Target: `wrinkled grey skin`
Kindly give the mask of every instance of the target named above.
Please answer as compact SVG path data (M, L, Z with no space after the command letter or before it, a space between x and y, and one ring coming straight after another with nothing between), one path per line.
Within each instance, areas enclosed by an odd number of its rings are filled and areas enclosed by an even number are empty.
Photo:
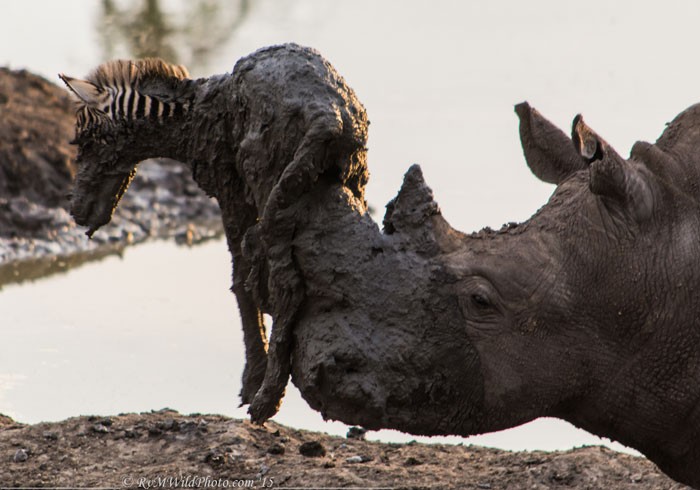
M290 45L258 52L239 62L232 75L190 83L193 112L166 125L145 124L136 131L118 127L99 148L91 135L79 136L80 160L73 205L76 219L92 229L104 224L106 209L113 206L116 185L145 157L166 156L189 163L199 184L219 200L234 261L234 283L246 330L246 297L252 313L269 312L275 319L263 382L259 375L244 379L244 403L262 385L249 408L254 420L263 421L274 413L289 372L307 402L326 417L371 428L393 428L419 434L476 434L515 426L541 416L554 416L640 450L673 478L700 489L700 301L700 207L697 200L700 177L700 105L679 114L655 144L637 143L625 160L577 116L570 138L525 103L516 107L525 157L535 176L558 186L547 204L526 223L465 235L446 224L417 166L410 168L398 196L387 206L383 233L369 217L364 199L366 115L351 91L317 53ZM255 324L246 332L247 362L264 363L264 339ZM111 180L90 167L105 161L105 154L114 155Z

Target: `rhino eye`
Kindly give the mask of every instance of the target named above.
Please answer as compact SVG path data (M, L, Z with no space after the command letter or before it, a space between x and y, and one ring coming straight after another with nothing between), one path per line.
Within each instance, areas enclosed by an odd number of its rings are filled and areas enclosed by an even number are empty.
M473 293L471 296L471 303L479 309L487 309L492 307L492 303L487 297L480 293Z
M459 296L458 300L463 313L466 319L481 324L489 324L500 319L504 312L501 301L501 297L496 289L488 279L480 275L474 275L466 278L463 284L464 290L464 294Z

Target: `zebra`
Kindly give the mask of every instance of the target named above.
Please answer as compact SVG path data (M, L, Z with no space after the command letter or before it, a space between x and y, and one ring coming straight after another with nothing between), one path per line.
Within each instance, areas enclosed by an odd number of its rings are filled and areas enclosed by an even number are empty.
M77 79L61 73L59 77L77 98L78 102L76 129L80 133L107 121L132 120L145 118L162 119L171 116L180 116L190 108L190 101L173 101L169 92L159 89L161 85L172 86L172 80L189 81L189 71L182 65L174 65L157 58L147 58L139 60L114 60L101 65L84 79Z
M240 310L246 348L246 367L243 375L242 404L248 404L253 421L262 422L276 413L290 374L293 325L304 298L303 284L294 260L292 243L299 220L304 220L300 200L320 182L336 182L354 197L356 205L365 207L364 190L368 177L366 160L368 119L364 108L346 82L316 50L292 44L263 48L239 60L231 73L190 80L187 69L156 59L111 61L97 67L85 80L59 75L79 102L76 115L77 171L71 199L71 213L77 224L88 227L87 236L108 223L142 160L163 156L189 165L196 183L218 202L233 263L233 289ZM268 343L262 313L268 313L274 318ZM274 255L267 257L272 243Z

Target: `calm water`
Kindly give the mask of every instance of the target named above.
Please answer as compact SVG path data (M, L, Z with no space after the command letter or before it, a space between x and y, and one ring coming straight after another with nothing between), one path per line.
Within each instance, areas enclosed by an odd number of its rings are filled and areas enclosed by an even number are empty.
M138 23L143 0L116 1L117 12L104 13L102 3L87 0L27 1L0 3L0 64L29 69L54 80L58 72L81 76L108 57L126 56L154 45L188 65L195 77L230 71L237 58L263 45L292 41L318 48L356 90L371 116L369 202L380 210L399 188L403 172L412 162L420 163L448 220L459 229L469 230L527 219L548 197L553 188L534 179L523 162L512 105L525 99L565 129L577 112L624 155L636 139L654 140L674 114L700 99L700 68L695 61L700 4L693 1L666 2L662 10L633 1L572 3L555 1L509 2L264 0L256 1L160 1L161 17L167 28L159 31ZM0 350L0 411L25 422L56 420L82 413L108 414L171 407L184 412L217 412L244 417L244 410L236 409L243 355L236 307L229 288L230 260L222 241L187 250L160 241L127 251L123 259L113 257L60 276L2 290L0 302L3 341ZM554 449L601 441L562 422L543 419L516 429L467 441L514 449ZM276 420L290 425L343 433L343 424L324 424L291 389ZM383 431L379 437L391 440L411 438ZM134 45L139 36L149 42Z

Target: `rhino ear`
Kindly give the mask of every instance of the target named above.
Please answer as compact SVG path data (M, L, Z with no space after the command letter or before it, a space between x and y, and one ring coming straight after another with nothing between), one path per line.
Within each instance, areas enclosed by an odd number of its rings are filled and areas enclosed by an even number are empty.
M533 173L540 179L549 183L559 184L573 173L586 168L586 164L572 146L571 141L565 133L555 126L527 103L523 102L515 106L515 110L520 120L520 138L527 164Z
M94 84L86 80L82 80L69 77L63 74L59 74L59 77L76 96L83 102L88 105L97 105L99 101L99 97L102 92L102 90Z
M575 148L584 160L589 164L597 160L601 159L603 155L602 151L603 145L608 145L591 129L586 125L581 114L575 116L572 125L572 139Z
M572 139L581 156L589 163L590 180L589 185L592 192L602 198L607 206L630 214L638 221L645 220L651 216L653 209L653 195L649 179L650 172L640 162L631 162L624 159L589 127L585 123L581 116L577 114L572 126Z

